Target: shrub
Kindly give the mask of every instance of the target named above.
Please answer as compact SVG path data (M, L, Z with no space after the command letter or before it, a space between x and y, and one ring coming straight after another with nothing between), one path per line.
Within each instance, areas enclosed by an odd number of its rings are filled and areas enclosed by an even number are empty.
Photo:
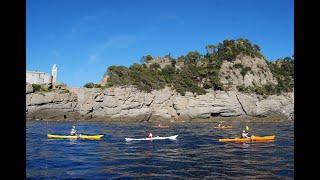
M237 63L233 65L233 67L239 69L243 69L243 65L241 63Z
M277 88L276 86L275 91L278 95L279 94L282 92L289 92L293 90L294 84L294 78L293 80L294 74L294 59L293 59L289 57L285 57L287 58L279 59L273 63L271 62L267 62L268 65L274 77L277 79L278 83Z
M84 87L89 88L101 88L103 87L99 84L97 84L90 82L88 84L87 82L84 86Z
M251 71L251 68L249 67L245 67L241 69L241 72L240 72L243 77L247 74L247 72Z
M37 84L32 84L32 86L35 92L42 90L41 89L41 85Z
M64 94L69 93L71 92L67 89L62 89L64 90L61 90L60 89L59 94Z

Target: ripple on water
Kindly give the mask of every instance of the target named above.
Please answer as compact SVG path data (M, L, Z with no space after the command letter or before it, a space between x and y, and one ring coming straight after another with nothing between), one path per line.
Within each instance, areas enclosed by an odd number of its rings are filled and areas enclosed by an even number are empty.
M125 178L136 179L146 178L151 179L225 179L293 179L294 159L293 142L293 123L253 123L249 124L251 131L256 134L263 135L276 134L276 142L260 143L219 143L218 139L224 137L233 137L238 135L240 131L246 124L236 122L230 123L236 128L229 130L219 130L213 129L214 123L177 123L166 129L152 128L153 124L149 123L122 123L82 122L78 124L78 129L89 134L97 134L106 133L105 137L100 141L72 140L59 140L47 139L46 134L51 131L60 134L66 134L72 124L68 122L27 122L27 178L54 179L69 178L82 179L121 179ZM146 131L151 129L155 136L167 136L179 134L177 140L147 141L139 141L125 142L125 137L145 137Z

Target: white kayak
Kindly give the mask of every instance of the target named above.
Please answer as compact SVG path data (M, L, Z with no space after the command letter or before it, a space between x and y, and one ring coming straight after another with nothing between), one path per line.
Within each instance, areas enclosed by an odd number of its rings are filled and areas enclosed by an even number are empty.
M126 141L142 140L162 140L167 139L174 140L179 136L177 135L173 135L175 136L164 137L160 137L158 136L150 138L137 138L139 139L131 138L125 138Z

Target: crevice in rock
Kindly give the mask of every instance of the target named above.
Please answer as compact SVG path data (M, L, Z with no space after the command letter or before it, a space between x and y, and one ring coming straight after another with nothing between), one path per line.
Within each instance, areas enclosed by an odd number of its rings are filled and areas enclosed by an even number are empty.
M248 115L243 106L238 97L238 95L236 95L237 100L239 103L243 111L246 115Z
M146 113L146 114L142 120L141 121L141 122L146 121L148 122L150 119L152 115L152 111L150 114Z
M151 106L151 105L154 101L154 99L148 104L146 104L147 107Z
M149 121L152 115L152 112L151 112L147 119L147 121Z
M219 114L222 114L218 112L216 113L210 113L210 117L217 117L222 116Z

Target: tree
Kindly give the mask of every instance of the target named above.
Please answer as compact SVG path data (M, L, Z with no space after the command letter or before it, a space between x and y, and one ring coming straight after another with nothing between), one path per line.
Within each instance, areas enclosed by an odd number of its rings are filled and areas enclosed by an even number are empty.
M144 64L142 63L147 63L154 58L150 55L145 55L147 56L143 56L140 60L141 63Z
M215 45L208 45L206 46L207 54L211 55L215 54L217 50L217 46Z
M95 84L91 82L87 83L84 85L84 87L89 88L94 88Z
M185 57L186 59L186 63L189 64L196 64L197 61L201 58L201 54L197 51L193 51L189 52Z

